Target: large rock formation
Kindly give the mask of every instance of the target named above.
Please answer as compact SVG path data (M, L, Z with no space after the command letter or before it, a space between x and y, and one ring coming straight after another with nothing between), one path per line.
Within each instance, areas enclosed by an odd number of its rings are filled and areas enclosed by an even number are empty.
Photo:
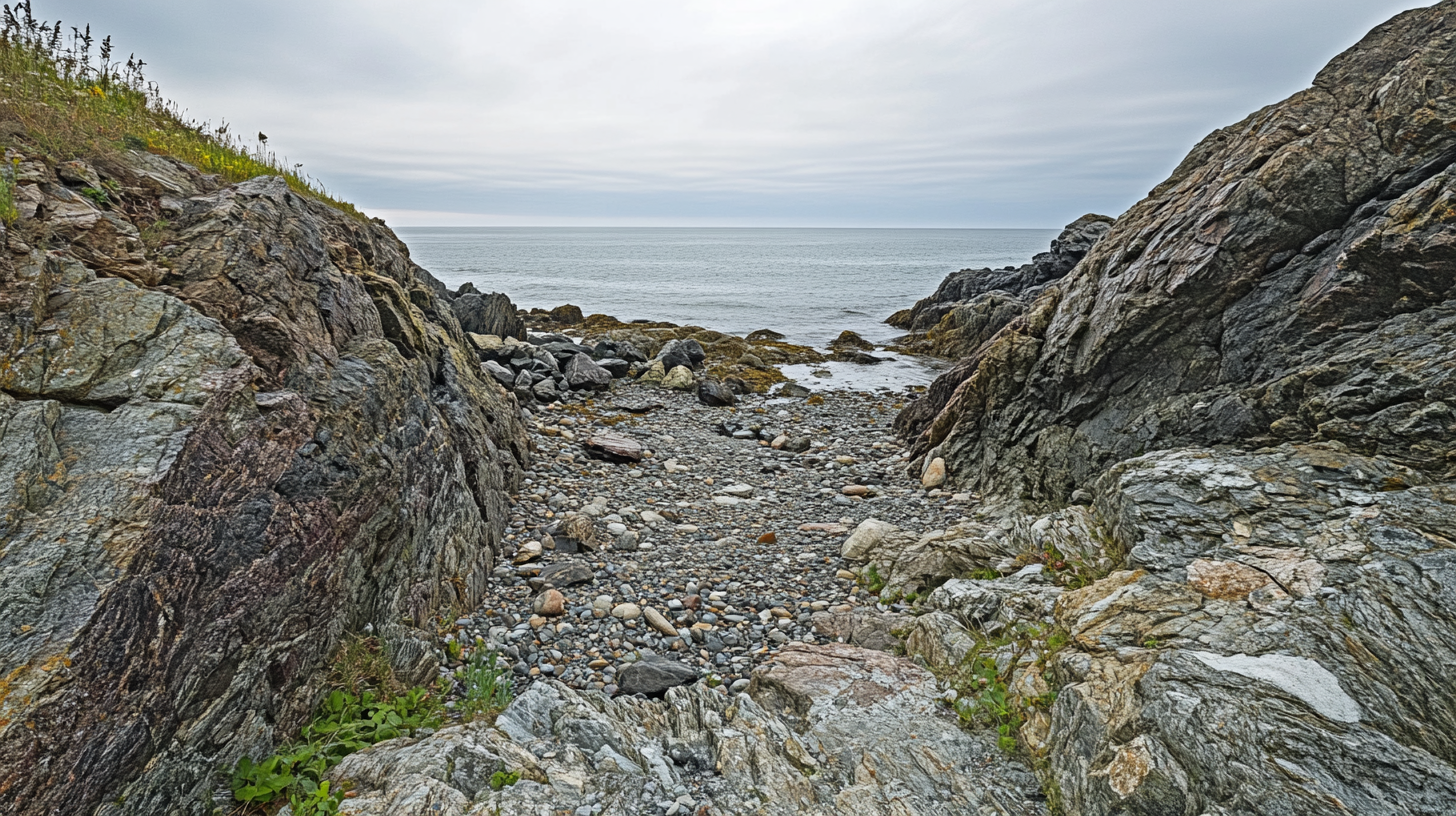
M940 704L935 679L908 659L845 645L806 646L789 644L775 662L757 670L747 692L731 696L700 683L668 689L662 701L579 693L556 683L535 683L490 726L483 722L447 729L422 740L398 738L350 756L329 774L337 783L350 782L358 796L345 802L341 812L353 816L460 816L494 813L589 813L611 816L662 813L725 816L889 816L893 814L1039 816L1046 813L1037 781L1029 771L1003 754L986 735L965 732ZM489 783L497 773L520 781L493 789Z
M1121 218L1066 278L1048 287L1025 312L941 379L897 420L921 457L943 457L951 485L985 494L988 524L1025 540L1023 561L1039 560L1061 586L1053 617L1070 644L1043 650L1057 697L1050 719L1023 736L1068 814L1449 814L1456 799L1456 594L1456 418L1450 407L1456 391L1456 0L1404 13L1334 60L1308 89L1202 141L1169 179ZM967 584L941 574L937 618L918 627L907 645L936 659L951 660L983 624L988 584L1028 599L1007 579ZM870 560L894 564L898 553L874 552Z
M1450 3L1411 12L1382 26L1319 73L1313 87L1204 139L1168 180L1125 214L1074 270L984 348L938 380L927 398L904 413L897 424L922 453L933 451L951 464L955 483L989 492L1060 502L1121 459L1150 450L1188 444L1337 440L1364 452L1384 454L1431 473L1447 472L1453 380L1444 362L1453 352L1451 289L1456 283L1456 234L1450 216L1455 145Z
M916 303L912 308L895 313L886 322L896 327L912 330L912 334L897 340L897 346L910 351L954 358L970 354L1002 328L1027 310L1028 305L1050 285L1065 276L1110 229L1113 219L1105 215L1087 214L1069 224L1052 243L1049 251L1037 254L1029 264L1001 269L966 269L948 275L932 295Z
M246 754L261 755L312 712L326 658L344 634L370 625L389 643L396 668L407 677L429 676L431 620L474 607L499 551L507 491L528 455L516 405L481 369L438 283L414 263L390 231L297 195L278 177L227 186L161 156L131 153L102 163L54 168L36 157L20 162L16 195L21 215L0 255L0 688L0 811L21 814L185 814L205 811L219 770ZM98 174L111 200L105 209L73 190Z

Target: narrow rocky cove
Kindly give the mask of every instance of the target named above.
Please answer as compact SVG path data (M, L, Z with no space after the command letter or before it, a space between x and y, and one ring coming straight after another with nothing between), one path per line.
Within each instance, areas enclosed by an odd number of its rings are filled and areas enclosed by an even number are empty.
M24 138L8 151L15 217L5 222L0 264L0 813L25 814L343 813L358 816L731 816L965 814L1009 816L1448 816L1456 811L1456 126L1456 0L1401 14L1334 59L1307 89L1206 137L1167 179L1121 217L1082 216L1025 266L955 272L914 308L886 317L908 333L884 349L847 333L823 350L792 344L770 327L745 335L560 309L523 311L484 281L449 290L381 222L345 211L275 175L233 182L132 142L88 158L57 157ZM409 723L320 761L314 804L241 799L235 771L316 733L359 654L407 700L439 705L439 721ZM859 391L824 376L790 382L785 367L862 366L902 354L939 355L951 366L927 385ZM510 686L474 710L471 674Z

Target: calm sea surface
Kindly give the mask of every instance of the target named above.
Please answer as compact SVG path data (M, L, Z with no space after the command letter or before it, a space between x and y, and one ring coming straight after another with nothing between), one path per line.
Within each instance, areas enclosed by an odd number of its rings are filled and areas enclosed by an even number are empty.
M882 320L933 292L945 275L958 269L1020 265L1048 247L1058 230L941 229L537 228L414 228L397 229L416 261L453 289L469 280L482 290L504 292L522 309L574 303L586 313L606 313L622 320L647 319L697 325L738 335L766 327L785 334L791 342L821 346L847 328L878 344L901 333ZM886 375L900 367L876 366Z

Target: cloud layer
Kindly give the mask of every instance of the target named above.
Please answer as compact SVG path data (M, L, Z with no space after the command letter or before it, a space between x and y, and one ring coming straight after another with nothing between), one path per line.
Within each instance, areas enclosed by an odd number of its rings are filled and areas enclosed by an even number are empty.
M267 131L271 144L339 194L397 223L512 224L642 223L969 226L1057 226L1088 210L1120 212L1157 183L1200 136L1306 86L1320 66L1376 24L1417 3L1388 0L1226 0L1217 4L1073 0L742 0L726 3L560 0L537 2L318 0L307 3L255 0L245 5L173 0L40 0L36 13L113 34L120 49L145 57L166 92L199 119L231 121L240 132Z

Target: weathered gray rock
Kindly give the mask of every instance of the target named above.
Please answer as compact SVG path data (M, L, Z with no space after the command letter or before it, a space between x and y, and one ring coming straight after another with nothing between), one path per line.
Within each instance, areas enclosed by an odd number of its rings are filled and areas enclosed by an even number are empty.
M0 593L0 783L11 813L199 813L217 786L215 772L245 754L264 755L315 708L328 658L344 633L372 623L406 679L425 679L432 665L432 616L477 604L500 549L507 494L529 454L515 408L483 371L438 282L414 264L388 229L300 197L276 177L226 187L160 155L130 153L95 165L123 205L104 214L80 202L39 162L29 161L15 194L24 207L0 262L0 530L5 574ZM159 240L144 246L122 212L167 212ZM14 251L22 239L50 249Z
M649 696L658 696L670 688L692 682L698 679L698 672L691 667L676 661L654 655L647 655L622 669L618 674L618 683L620 694L641 694Z
M677 390L691 390L694 386L694 378L692 372L688 367L680 365L668 371L661 384L665 388Z
M595 578L590 566L583 562L574 560L551 564L542 568L539 576L546 584L561 588L589 582Z
M1034 300L1026 314L941 378L897 419L897 429L913 440L917 455L946 458L954 485L984 494L1062 503L1114 463L1145 451L1187 445L1333 440L1435 473L1449 472L1453 424L1442 419L1456 395L1456 381L1441 362L1456 354L1451 300L1456 281L1455 229L1443 214L1452 187L1456 132L1421 123L1456 119L1456 97L1429 94L1452 77L1451 4L1445 2L1396 17L1322 70L1311 88L1211 135L1199 144L1168 180L1120 218L1072 271Z
M492 335L503 338L510 337L524 340L527 335L525 325L518 315L516 308L507 295L499 293L484 294L468 293L457 296L449 306L463 330L480 335Z
M734 405L736 401L733 392L719 382L711 380L705 380L698 385L697 392L698 400L705 405L716 407L725 407Z
M568 386L572 390L602 390L610 387L612 376L611 372L599 365L584 353L578 353L565 365L564 372Z
M537 683L500 715L494 728L481 723L445 729L423 740L400 738L351 755L330 774L336 781L351 780L358 795L345 806L356 816L419 816L570 811L581 806L605 816L636 816L688 781L701 786L695 812L773 816L885 816L908 813L942 816L969 813L1039 816L1046 813L1034 776L981 735L965 732L940 708L935 678L906 659L843 645L815 647L790 644L775 663L758 671L746 694L727 695L699 683L667 689L660 701L577 693L555 683ZM498 792L488 789L492 773L516 771L523 780Z

